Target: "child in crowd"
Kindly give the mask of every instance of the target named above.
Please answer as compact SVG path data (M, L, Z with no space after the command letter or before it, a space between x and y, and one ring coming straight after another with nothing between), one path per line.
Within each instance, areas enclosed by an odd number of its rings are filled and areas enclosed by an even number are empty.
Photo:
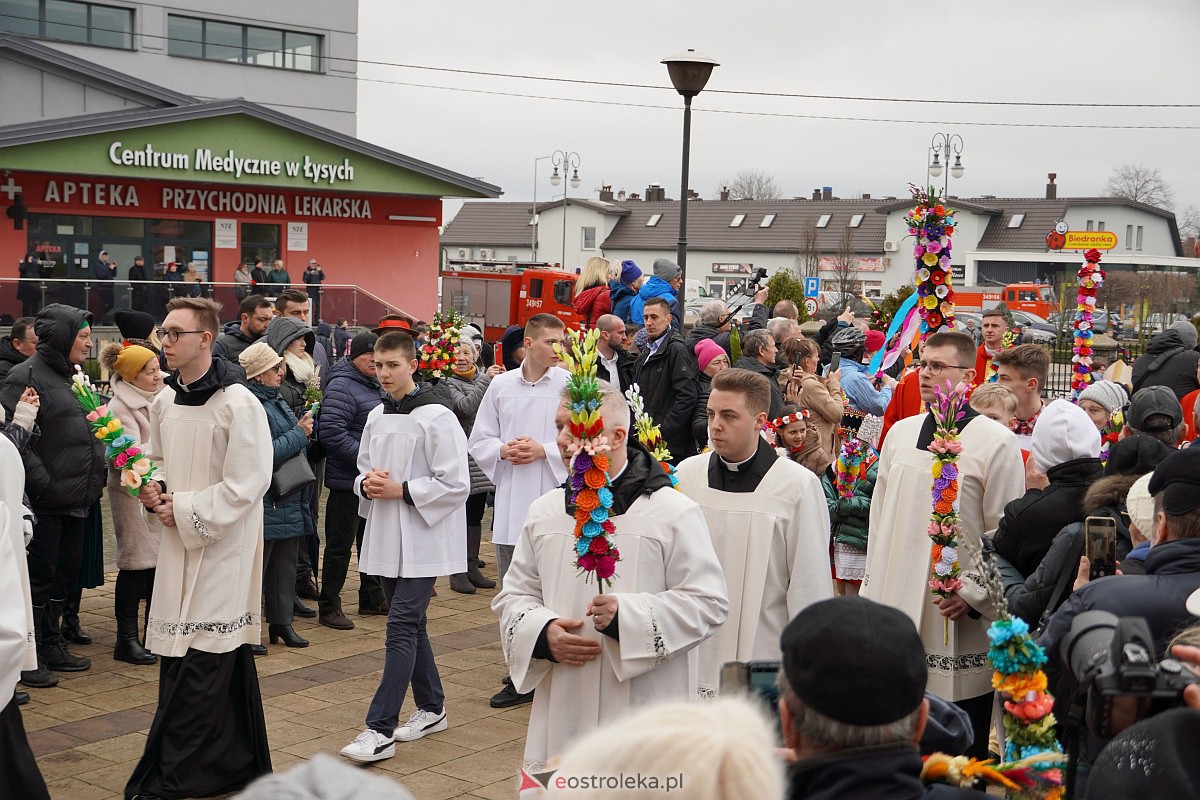
M989 383L977 387L972 393L969 400L971 408L981 415L990 418L1011 430L1016 420L1017 398L1010 389L1000 383Z
M471 489L465 435L450 407L453 400L443 382L419 383L415 341L405 333L394 331L379 336L374 351L376 374L386 397L368 416L361 439L354 490L367 501L366 525L360 558L361 571L379 576L389 601L383 677L368 710L366 729L340 753L358 762L373 762L394 756L396 742L411 741L447 728L444 693L427 633L427 608L437 576L466 572L465 506ZM398 726L398 716L410 683L416 710L405 724Z
M1109 451L1116 442L1124 425L1124 412L1129 402L1129 397L1123 386L1115 382L1104 380L1099 380L1090 385L1080 393L1078 401L1080 408L1086 412L1101 433L1102 441L1100 455L1101 463L1107 463Z
M790 402L784 406L782 416L769 423L776 434L778 446L783 449L787 457L821 477L832 463L833 459L821 445L819 432L816 427L808 424L809 412Z
M864 416L848 409L838 430L838 439L841 443L837 460L821 477L831 521L832 566L836 590L839 595L857 595L864 577L871 501L877 477L878 455L869 442L861 438Z

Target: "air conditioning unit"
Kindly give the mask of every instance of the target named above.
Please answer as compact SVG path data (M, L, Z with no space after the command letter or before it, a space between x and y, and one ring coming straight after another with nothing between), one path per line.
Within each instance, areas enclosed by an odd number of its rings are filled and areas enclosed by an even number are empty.
M479 258L482 260L490 260L494 258L494 250L489 248L481 248L479 251Z
M898 251L898 243L895 241L885 241L883 246L884 252L894 252Z
M458 248L458 259L471 259L471 248Z

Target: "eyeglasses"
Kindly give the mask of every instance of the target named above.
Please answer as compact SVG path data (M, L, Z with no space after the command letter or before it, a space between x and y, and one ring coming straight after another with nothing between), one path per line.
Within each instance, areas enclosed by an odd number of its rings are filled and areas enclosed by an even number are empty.
M178 342L180 336L187 334L201 334L206 333L209 331L199 330L184 331L172 330L169 331L163 328L159 327L156 332L161 340L168 341L173 344Z
M948 369L953 369L964 370L974 368L974 365L969 366L953 365L949 365L937 363L923 363L919 369L935 377L939 375Z

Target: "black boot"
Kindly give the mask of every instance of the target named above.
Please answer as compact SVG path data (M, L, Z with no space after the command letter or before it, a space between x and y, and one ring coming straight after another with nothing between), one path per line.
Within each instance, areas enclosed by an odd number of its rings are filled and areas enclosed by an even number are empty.
M37 651L38 660L51 670L65 672L76 672L88 670L91 665L90 659L70 653L61 634L60 623L63 607L63 601L50 600L45 607L42 614L41 634L38 642Z
M467 578L474 587L485 589L492 589L496 588L496 582L487 578L480 572L478 556L480 547L482 531L482 526L467 526L468 538L468 548L467 559L468 567Z
M268 624L268 630L269 640L271 644L275 644L281 639L286 646L300 648L309 646L309 641L299 636L290 624Z
M476 588L468 577L468 572L451 574L449 577L450 588L455 592L467 594L476 594Z
M117 639L113 654L115 660L138 665L148 665L157 663L157 657L145 649L139 639L139 608L141 599L144 593L144 571L123 570L118 573L115 587L114 608L117 625Z
M82 589L69 592L63 604L63 609L61 629L61 634L67 642L83 645L91 644L93 640L90 636L81 630L79 620L79 613Z

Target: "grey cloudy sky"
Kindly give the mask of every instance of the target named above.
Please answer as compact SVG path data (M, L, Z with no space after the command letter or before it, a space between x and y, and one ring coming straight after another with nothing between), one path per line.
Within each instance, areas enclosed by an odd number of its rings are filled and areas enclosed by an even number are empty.
M816 187L831 185L838 196L905 196L908 181L923 182L930 138L941 130L962 136L965 177L951 181L951 195L1041 196L1048 172L1057 172L1061 196L1098 195L1115 164L1130 162L1159 167L1176 192L1177 206L1200 205L1200 108L1064 108L820 100L723 94L714 90L989 101L1200 104L1195 33L1200 16L1197 0L1025 0L924 3L872 0L849 2L681 0L588 4L542 0L411 2L360 0L359 58L398 64L649 85L661 88L589 86L359 64L359 137L500 186L509 201L532 198L534 159L562 148L579 152L583 184L572 196L594 196L601 183L638 192L657 181L678 197L683 101L671 88L661 59L690 47L721 62L704 92L694 100L691 187L708 198L741 169L775 174L785 196L806 196ZM1190 130L1105 129L989 126L981 123L1194 127ZM549 161L538 163L538 200L552 197Z

